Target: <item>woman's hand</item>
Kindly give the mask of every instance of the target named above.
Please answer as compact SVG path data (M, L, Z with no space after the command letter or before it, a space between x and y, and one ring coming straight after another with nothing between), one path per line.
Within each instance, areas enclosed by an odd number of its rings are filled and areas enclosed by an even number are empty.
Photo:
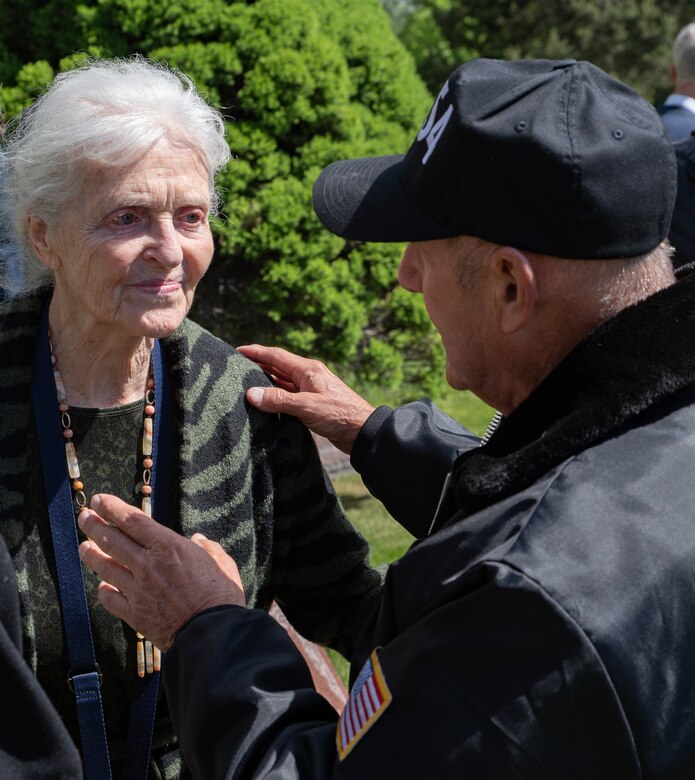
M79 526L90 539L80 545L80 557L102 580L99 586L98 599L107 610L141 633L163 652L169 649L177 633L187 621L200 612L212 607L229 604L245 606L245 597L237 566L218 543L210 541L200 534L195 534L190 541L158 523L139 510L113 496L101 494L93 497L90 509L83 509L78 518Z

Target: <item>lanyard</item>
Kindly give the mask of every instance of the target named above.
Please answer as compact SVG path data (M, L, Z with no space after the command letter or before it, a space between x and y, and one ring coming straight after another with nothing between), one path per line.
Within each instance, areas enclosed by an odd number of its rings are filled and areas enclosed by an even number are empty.
M170 444L172 425L171 403L168 380L160 343L156 340L152 355L155 386L155 412L153 439L152 500L152 516L165 524L170 516L170 497L169 462L161 459L168 458L171 452ZM134 686L127 738L125 780L136 780L147 777L160 678L160 673L156 672L143 678L137 678Z
M58 580L61 609L70 659L69 683L75 695L82 748L82 756L87 780L111 780L110 763L100 690L101 671L96 663L78 545L77 529L70 485L67 473L60 416L56 413L56 391L50 355L48 336L48 300L44 305L39 323L32 375L32 395ZM125 776L127 780L147 778L159 683L159 672L136 682L128 730ZM155 418L153 444L153 459L156 466L158 452L167 456L170 452L171 410L169 392L160 344L156 340L152 356L155 378ZM159 490L155 491L156 471L152 472L153 498L153 513L167 519L169 507L168 469L165 465L158 477Z

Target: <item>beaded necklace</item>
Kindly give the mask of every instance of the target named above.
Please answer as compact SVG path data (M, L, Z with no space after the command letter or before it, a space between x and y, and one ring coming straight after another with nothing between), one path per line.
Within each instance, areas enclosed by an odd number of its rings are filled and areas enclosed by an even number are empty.
M58 410L61 416L68 473L71 482L76 516L88 504L81 476L75 447L72 441L73 433L64 384L58 368L49 330L48 338L58 403ZM152 517L151 502L152 489L151 481L154 462L152 458L155 405L154 381L151 363L146 384L142 444L143 470L141 492L141 509L146 514ZM145 638L141 633L137 632L136 637L137 673L140 678L161 670L161 654L158 648Z

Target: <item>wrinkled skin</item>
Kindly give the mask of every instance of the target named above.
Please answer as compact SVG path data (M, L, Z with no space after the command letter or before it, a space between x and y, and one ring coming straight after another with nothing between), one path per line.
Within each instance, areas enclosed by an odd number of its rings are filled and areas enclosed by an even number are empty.
M238 351L257 363L267 373L271 376L278 386L273 388L250 388L247 392L248 402L263 412L293 414L308 428L315 433L328 439L342 452L349 454L359 431L374 409L368 402L352 390L319 361L298 356L283 349L255 345L237 346Z
M90 509L83 509L78 519L79 526L89 538L80 547L80 558L102 579L98 593L99 602L113 615L123 620L150 640L164 653L169 649L178 631L196 614L212 607L231 604L244 607L246 602L237 566L218 544L197 533L189 540L153 520L144 513L113 496L97 495L92 500Z

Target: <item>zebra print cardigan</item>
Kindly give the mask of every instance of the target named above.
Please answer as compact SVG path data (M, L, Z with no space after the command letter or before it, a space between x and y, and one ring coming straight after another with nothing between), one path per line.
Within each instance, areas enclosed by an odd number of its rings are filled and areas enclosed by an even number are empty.
M349 523L322 468L311 435L292 417L264 414L247 405L244 394L249 386L269 384L268 379L253 363L188 319L163 344L174 408L171 526L186 536L198 531L217 541L236 559L250 606L267 608L275 598L296 630L308 638L349 655L358 628L379 597L382 579L368 564L368 545ZM22 539L32 523L48 526L48 518L25 518L25 488L27 468L27 433L31 412L31 370L38 317L46 294L8 302L0 306L0 525L17 568L20 595L32 587L22 565ZM31 648L31 635L46 616L24 614L25 635ZM55 579L52 549L45 553Z

